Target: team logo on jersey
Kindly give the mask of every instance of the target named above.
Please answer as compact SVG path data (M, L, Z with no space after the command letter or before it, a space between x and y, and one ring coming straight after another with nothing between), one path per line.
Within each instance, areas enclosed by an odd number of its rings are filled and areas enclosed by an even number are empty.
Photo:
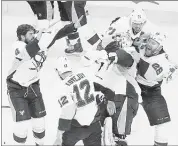
M16 57L19 53L20 54L19 48L16 48L15 53Z
M20 115L23 116L25 112L26 111L23 110L19 111Z
M35 67L36 68L30 68L38 71L39 71L43 65L44 61L46 60L46 56L44 51L40 51L42 52L38 52L33 59L33 63Z

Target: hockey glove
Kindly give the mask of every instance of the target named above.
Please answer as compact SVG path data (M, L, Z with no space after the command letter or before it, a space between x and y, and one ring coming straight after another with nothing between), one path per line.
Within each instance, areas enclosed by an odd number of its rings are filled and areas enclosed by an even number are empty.
M173 78L176 76L177 73L176 72L178 68L178 66L176 65L170 68L170 70L167 77L166 77L166 83L169 83L171 80L173 80ZM174 76L174 77L173 77Z

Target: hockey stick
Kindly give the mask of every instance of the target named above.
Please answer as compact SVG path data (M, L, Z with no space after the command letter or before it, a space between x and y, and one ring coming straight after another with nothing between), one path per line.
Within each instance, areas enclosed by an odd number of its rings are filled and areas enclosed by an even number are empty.
M47 31L49 29L59 22L60 21L62 20L59 19L51 23L47 29L46 28L46 32L44 31L43 33L51 33ZM82 15L78 20L76 23L74 23L75 28L79 28L80 26L79 25L81 20L83 19L84 15Z
M50 24L48 28L43 31L42 33L50 33L52 32L47 30L49 29L59 22L60 21L62 20L59 19L55 21ZM38 32L39 32L39 31L38 30Z
M62 20L59 19L53 22L49 25L48 30L50 28L56 24L60 21Z

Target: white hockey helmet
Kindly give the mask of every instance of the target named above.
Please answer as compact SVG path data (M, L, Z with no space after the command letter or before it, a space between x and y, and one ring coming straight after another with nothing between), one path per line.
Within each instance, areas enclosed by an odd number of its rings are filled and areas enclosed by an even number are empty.
M162 49L163 48L166 37L166 35L159 32L151 32L147 43L146 50L145 51L147 51L147 49L151 51L150 53L152 53L149 55L153 56L158 55L156 54L160 54L159 53ZM151 39L159 43L159 44L157 47L153 47L155 46L151 43L150 42L151 40L149 39ZM148 52L144 52L146 53Z
M64 75L63 74L68 72L72 72L72 68L70 62L67 57L61 56L63 57L58 57L56 61L55 67L55 71L57 72L60 77L62 76L60 75Z
M162 32L154 32L150 33L150 38L156 41L162 46L163 46L166 38L166 35L161 33Z
M134 9L130 15L130 20L132 25L132 23L139 24L144 24L147 20L146 15L143 9Z

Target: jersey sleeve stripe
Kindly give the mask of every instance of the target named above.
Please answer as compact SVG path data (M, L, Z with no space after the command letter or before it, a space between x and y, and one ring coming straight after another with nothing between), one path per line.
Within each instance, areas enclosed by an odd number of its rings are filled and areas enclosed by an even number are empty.
M35 39L34 40L26 45L26 49L28 53L31 58L35 56L40 49L39 44L38 46L38 41L39 40Z
M145 78L144 76L147 71L149 67L149 63L146 62L142 59L140 59L138 66L138 74L141 76ZM141 69L140 70L140 68L141 68Z
M67 131L71 128L71 124L72 120L64 119L60 118L59 121L58 125L58 129L63 131Z

